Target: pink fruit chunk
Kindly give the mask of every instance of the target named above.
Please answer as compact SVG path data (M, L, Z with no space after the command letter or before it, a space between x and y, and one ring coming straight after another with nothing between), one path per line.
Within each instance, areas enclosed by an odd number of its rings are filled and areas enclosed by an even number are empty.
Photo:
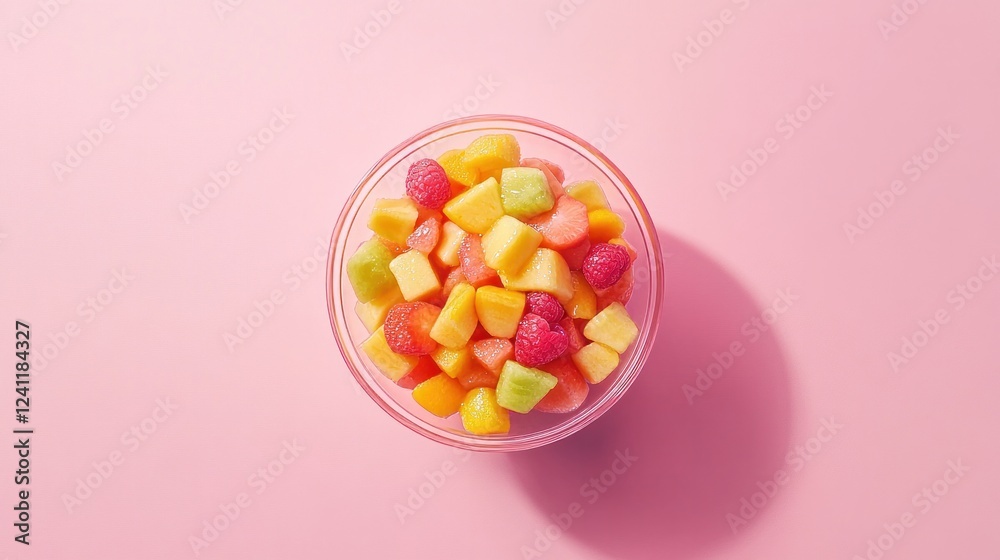
M533 367L550 362L564 353L568 347L568 337L564 330L559 325L550 327L549 323L543 318L528 312L520 321L515 338L515 358L517 362L526 367Z
M550 413L566 413L575 410L584 403L589 393L589 385L569 358L563 357L538 368L551 374L557 378L557 385L549 391L535 407L534 410Z
M597 296L598 310L602 310L612 303L617 302L626 305L631 298L634 287L634 271L630 268L622 275L621 279L609 288L605 290L595 290Z
M553 196L557 198L561 196L565 193L563 186L564 174L560 167L543 159L537 158L526 158L521 160L520 167L529 167L541 170L546 177L547 182Z
M441 230L441 222L436 218L432 217L420 224L407 239L407 244L410 248L415 249L426 255L430 254L437 245L440 238Z
M500 338L489 338L474 342L472 350L475 357L486 369L498 376L505 362L513 358L514 352L514 348L512 344L508 339Z
M389 348L395 353L405 355L427 355L437 347L437 342L430 337L430 332L441 311L438 307L424 302L399 303L390 309L384 324L384 332Z
M462 272L470 284L477 288L490 283L499 278L498 273L485 264L481 235L468 234L463 237L459 250L459 257Z
M599 243L592 247L584 260L582 270L585 278L595 290L604 290L610 288L621 279L624 274L631 266L632 262L626 249L622 246L606 243Z
M577 245L564 250L561 253L572 271L579 271L582 269L584 260L591 248L591 244L589 238L585 238L582 242Z
M452 197L452 189L445 171L434 159L425 158L413 163L409 168L405 182L407 195L420 205L432 209L440 209Z
M551 324L557 323L563 316L565 312L562 306L556 298L550 294L543 292L529 292L526 297L528 312L537 315L541 317Z
M416 367L403 377L396 382L398 386L408 389L412 389L424 381L440 373L440 369L433 360L428 356L421 356Z
M567 334L568 342L567 352L573 354L579 351L579 350L588 343L583 337L572 317L566 316L559 323L559 324Z
M586 205L566 195L559 197L556 201L553 209L530 220L528 224L541 233L543 237L542 247L550 248L561 251L579 245L588 238L589 230L589 220Z
M450 295L455 286L462 283L468 283L467 279L463 273L461 268L453 268L448 274L442 288L442 296L445 300Z

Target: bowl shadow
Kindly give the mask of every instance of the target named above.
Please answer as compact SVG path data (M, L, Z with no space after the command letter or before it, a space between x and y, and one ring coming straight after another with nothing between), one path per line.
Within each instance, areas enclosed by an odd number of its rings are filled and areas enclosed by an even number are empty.
M783 466L789 443L791 416L790 374L774 331L743 330L743 325L763 309L730 273L692 246L660 230L659 235L664 251L664 300L656 343L643 370L622 400L589 427L561 441L537 449L509 454L509 464L527 494L553 524L561 522L569 537L616 558L640 559L690 556L733 541L760 520L761 513L734 531L726 514L739 515L740 501L757 490L757 482L770 479ZM696 383L698 372L721 360L712 370L716 380L703 375L701 386ZM729 360L725 354L734 342L741 343L745 351ZM558 532L550 528L549 538L530 537L538 551ZM685 385L702 393L685 392Z

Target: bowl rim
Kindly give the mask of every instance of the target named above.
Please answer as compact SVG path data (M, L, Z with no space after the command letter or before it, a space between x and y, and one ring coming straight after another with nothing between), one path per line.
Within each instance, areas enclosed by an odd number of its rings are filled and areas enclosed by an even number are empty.
M370 167L345 201L331 236L327 260L326 288L327 310L338 348L355 381L374 402L398 422L413 431L431 440L465 450L504 452L524 450L546 445L572 435L598 419L624 395L645 365L656 339L663 298L663 274L662 253L656 228L643 201L625 174L602 152L586 140L560 127L535 118L505 114L482 114L445 121L414 134L396 145ZM356 351L349 343L349 334L342 333L341 316L347 313L341 301L341 314L337 313L336 304L344 255L337 252L338 240L355 205L378 171L404 151L423 139L449 129L471 124L490 122L535 127L574 143L600 162L617 182L615 188L623 187L634 215L640 223L649 261L650 300L647 304L647 313L632 354L612 387L585 413L572 415L565 421L543 430L514 436L480 436L451 432L416 421L402 414L373 389L359 366L351 357ZM538 133L523 128L514 130L529 133ZM565 146L577 151L574 146Z

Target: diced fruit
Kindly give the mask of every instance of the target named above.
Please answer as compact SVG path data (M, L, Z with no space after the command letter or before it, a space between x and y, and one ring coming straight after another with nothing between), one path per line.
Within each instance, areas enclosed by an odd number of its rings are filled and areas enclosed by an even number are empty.
M497 403L496 390L486 387L480 387L470 390L465 396L460 408L460 412L464 429L475 435L507 434L510 428L509 412Z
M390 250L376 239L371 239L361 245L357 251L347 260L347 275L357 298L362 303L366 303L381 295L385 294L397 286L397 282L391 271L390 264L394 257Z
M436 294L442 288L437 275L426 255L415 250L411 250L391 260L389 266L406 301L413 301L425 298Z
M621 237L625 229L625 224L621 217L614 212L608 209L599 209L589 212L588 217L590 232L590 240L594 243L604 243L612 239Z
M416 356L428 354L436 348L437 344L430 336L430 331L440 313L441 309L428 303L418 302L397 304L389 312L384 325L384 332L390 349L399 354Z
M561 301L568 301L573 295L572 279L568 265L559 253L553 250L539 248L534 254L522 270L515 274L507 274L500 270L500 277L505 287L509 290L524 291L541 291L549 293L557 297Z
M565 174L563 169L559 165L547 160L539 158L539 161L543 162L549 170L556 178L561 185L565 182Z
M619 363L619 354L614 350L600 343L594 342L585 346L579 351L572 355L572 360L584 378L591 384L599 383L609 376L617 367Z
M582 269L583 263L586 256L589 252L592 246L589 239L584 239L581 243L576 246L560 251L572 271L578 271Z
M616 302L611 304L589 321L582 332L587 339L604 344L619 353L624 353L638 336L639 330L629 315L626 308L620 303Z
M528 312L537 315L541 317L551 324L556 323L564 316L564 309L558 300L550 294L543 292L529 292L526 297L528 309Z
M368 223L369 228L380 236L398 245L405 245L408 237L414 230L418 216L418 211L414 202L408 198L401 199L380 199L376 201Z
M397 256L409 249L406 245L401 245L377 235L372 236L392 252L393 257Z
M468 371L475 365L474 357L470 349L466 347L455 349L451 349L444 347L440 347L431 353L431 357L440 369L444 373L451 377L458 377Z
M633 262L637 259L638 255L635 249L629 242L622 238L615 238L608 241L608 243L615 245L619 245L625 247L629 255L632 262Z
M603 190L597 182L592 180L585 180L566 185L566 193L572 197L586 205L588 211L592 211L609 208L609 204Z
M441 235L441 224L439 220L435 218L430 218L419 225L407 239L407 244L410 248L415 249L428 256L436 247Z
M567 334L568 342L568 346L567 351L571 354L578 352L587 342L580 332L575 320L572 317L568 316L560 320L559 324Z
M369 333L371 333L378 329L384 322L386 317L393 306L404 301L404 297L395 283L391 288L383 294L370 301L365 303L357 302L355 308L357 314Z
M631 298L633 292L635 279L633 269L631 268L623 274L621 279L608 289L597 291L597 309L602 310L612 303L617 302L624 305L628 303Z
M379 328L366 340L360 346L361 350L366 354L378 370L395 383L415 368L418 362L418 358L414 356L406 356L394 353L389 346L382 328Z
M589 221L588 214L584 205L578 201L568 196L562 196L557 199L553 209L530 220L529 225L541 233L543 237L543 247L561 250L578 246L588 238L589 228Z
M468 283L467 279L460 268L451 269L444 283L442 290L442 297L446 300L456 286L461 283Z
M464 150L455 149L447 151L440 156L437 161L445 171L450 180L464 187L470 187L476 183L478 174L475 168L468 165L464 162Z
M472 343L487 339L492 337L486 329L480 324L478 324L470 340Z
M558 198L564 194L564 190L562 184L563 179L559 178L552 170L553 166L562 174L562 170L550 162L537 158L526 158L521 160L520 167L529 167L539 169L545 176L549 187L554 197Z
M495 179L489 178L455 197L445 205L443 211L446 216L465 231L475 233L484 233L505 213L500 193L500 185Z
M462 241L466 234L458 225L452 222L445 222L442 226L441 238L434 255L439 262L448 267L454 267L460 265L459 251Z
M459 257L462 271L469 283L476 287L485 285L498 278L497 272L486 264L482 245L482 238L477 234L466 234L463 239L459 251Z
M589 385L569 358L564 357L538 368L556 377L558 382L554 388L546 394L544 398L535 406L534 410L550 413L566 413L574 411L582 405L589 393Z
M526 300L525 294L491 286L484 286L476 291L475 306L477 315L481 324L492 336L502 338L514 338L518 325L524 311Z
M516 361L525 366L532 367L548 363L563 354L568 349L568 336L561 326L552 326L544 319L528 312L520 321L514 343Z
M538 232L515 218L510 216L503 216L496 221L487 233L483 236L482 243L485 264L495 270L515 273L521 271L541 242L544 237Z
M624 274L631 266L632 262L629 257L627 250L623 246L604 243L598 243L592 247L585 259L582 270L585 278L595 290L603 290L609 288L621 279Z
M513 359L514 351L513 345L508 339L502 338L490 338L473 343L472 352L475 357L486 369L495 374L499 374L504 364L507 360Z
M515 136L508 134L494 134L481 136L472 141L464 152L463 162L466 166L485 171L508 167L516 166L520 160L520 148Z
M446 418L458 412L467 392L458 381L442 373L430 378L416 386L411 393L417 403L429 412L439 417Z
M408 170L405 185L407 195L423 207L434 209L439 209L451 198L452 192L449 179L445 171L439 163L433 159L425 158L413 163Z
M468 391L469 390L480 387L496 388L498 381L498 374L490 372L481 367L473 367L458 378L459 383Z
M525 366L513 361L507 361L504 365L498 381L496 392L498 404L506 409L525 414L531 411L540 400L557 385L558 381L556 377L551 374L541 370Z
M597 312L597 296L594 290L586 280L583 274L579 272L571 272L574 293L572 297L565 305L565 310L572 318L579 319L592 319Z
M527 167L513 167L503 169L500 181L502 205L505 213L521 220L526 220L550 210L554 205L555 199L544 173L538 169Z
M408 389L412 389L424 381L440 373L440 369L430 356L421 356L416 366L407 374L395 382L398 386Z
M448 298L430 333L431 338L449 348L460 348L467 344L478 323L475 305L475 288L469 284L462 283L455 286Z

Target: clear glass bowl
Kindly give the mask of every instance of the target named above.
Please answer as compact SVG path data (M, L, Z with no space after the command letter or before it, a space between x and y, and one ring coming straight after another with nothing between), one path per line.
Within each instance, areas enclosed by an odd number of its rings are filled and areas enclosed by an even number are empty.
M327 274L328 309L332 328L347 365L358 383L379 406L403 425L432 440L460 448L481 451L514 451L538 447L564 438L593 422L617 402L633 382L644 365L655 339L661 306L662 272L661 252L655 226L638 194L624 174L598 150L577 136L550 124L530 118L504 115L482 115L445 122L413 136L392 149L366 174L345 204L332 235ZM641 331L638 339L622 357L618 369L600 384L592 385L586 402L574 412L565 414L531 413L524 415L511 412L511 433L497 436L476 436L464 431L458 414L444 420L428 413L413 400L409 390L397 386L377 370L358 348L369 335L353 310L357 301L346 275L346 261L359 245L373 235L365 224L377 198L398 198L405 194L404 179L410 163L426 157L435 158L446 150L466 147L475 137L490 133L511 133L519 140L523 157L539 157L559 164L565 171L567 183L584 179L595 179L602 185L613 209L622 216L626 224L625 238L635 247L638 257L634 264L635 289L627 309Z

